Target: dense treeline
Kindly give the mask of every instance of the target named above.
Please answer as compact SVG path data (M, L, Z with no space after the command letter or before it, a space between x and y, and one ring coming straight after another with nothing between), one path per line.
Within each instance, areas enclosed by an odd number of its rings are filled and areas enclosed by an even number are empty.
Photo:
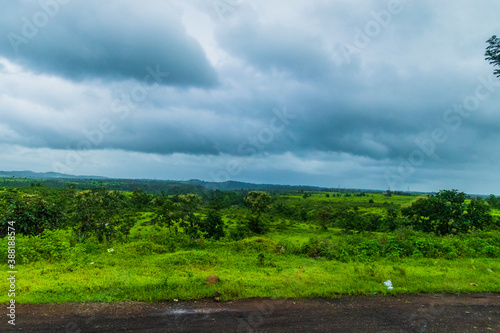
M184 183L176 181L156 180L139 180L117 179L44 179L36 180L25 178L12 177L8 178L0 178L0 186L11 188L18 188L22 189L32 187L67 188L85 190L89 190L96 187L104 186L106 189L116 191L126 191L130 192L139 187L147 193L158 194L164 193L170 195L174 195L188 193L194 193L200 195L205 195L211 191L200 185Z
M171 231L179 232L179 229L193 237L222 237L218 227L208 226L216 221L223 223L217 211L236 205L244 205L244 193L213 191L203 197L196 194L179 195L149 194L141 189L136 189L130 193L108 190L101 186L95 187L88 190L79 190L72 188L59 189L42 186L34 186L23 189L6 188L0 194L0 217L3 227L9 221L15 221L17 225L17 232L26 235L39 235L45 230L61 229L71 227L81 240L91 237L96 237L100 243L105 240L122 240L126 238L141 212L148 212L152 213L151 223L160 226L167 226ZM8 228L2 228L3 236Z
M137 187L133 192L112 191L99 185L85 190L71 188L52 188L44 186L32 186L22 189L4 188L0 193L0 218L3 225L10 221L16 221L18 233L26 235L39 235L45 230L72 228L80 240L94 237L100 242L127 239L131 229L143 213L149 213L149 223L159 228L166 228L173 233L183 233L194 239L201 238L219 239L225 236L227 227L231 225L228 236L233 239L241 239L252 235L265 233L272 226L285 228L288 223L304 223L317 226L325 230L332 227L354 232L390 232L402 227L411 227L415 230L438 235L455 234L498 227L498 219L491 216L490 209L499 207L500 199L492 195L486 200L479 198L467 199L467 195L456 190L442 191L434 195L419 198L409 205L403 206L385 201L377 202L364 193L353 194L360 200L329 200L330 195L318 192L312 197L300 191L294 195L251 191L205 191L201 195L193 193L170 195L164 193L151 194ZM337 197L341 194L332 194L332 198ZM2 228L3 237L7 228ZM328 200L319 200L319 196L323 197ZM276 226L278 220L283 222Z

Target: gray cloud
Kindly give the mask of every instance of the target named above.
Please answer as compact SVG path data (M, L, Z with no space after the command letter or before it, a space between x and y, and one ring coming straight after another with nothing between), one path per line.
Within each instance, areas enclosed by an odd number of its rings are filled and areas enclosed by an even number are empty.
M235 160L243 169L231 178L257 182L304 183L333 186L387 188L386 172L401 177L401 164L418 156L421 160L398 186L402 189L440 190L439 186L459 181L474 191L491 191L491 186L470 172L472 167L496 179L493 171L498 165L499 121L500 81L489 81L492 70L483 58L485 42L499 25L491 10L500 6L491 0L477 5L465 1L436 3L428 1L406 2L403 10L363 48L346 58L340 47L346 43L354 45L356 34L375 18L372 13L386 9L386 3L371 1L362 6L347 1L329 2L276 1L272 3L259 0L243 3L222 20L210 5L197 6L197 1L153 1L147 4L132 2L70 2L15 55L6 37L0 47L0 90L0 144L21 147L35 156L38 150L52 156L49 165L56 161L82 173L106 174L118 169L121 176L149 177L138 173L142 170L155 177L212 179L211 173L227 172L228 163ZM115 104L125 105L133 90L141 86L148 65L156 66L170 73L163 85L147 91L143 101L134 100L125 117L114 109ZM6 33L20 30L23 16L29 17L40 8L36 1L24 6L9 3L0 27ZM479 102L472 112L453 111L453 107L475 99ZM68 166L67 154L81 154L82 163ZM100 133L99 124L105 118L114 128L108 133ZM293 116L284 122L274 112L284 108ZM438 142L432 138L436 130L443 130L446 138ZM78 151L84 141L91 152ZM476 95L479 84L482 96L480 101ZM19 154L10 165L20 164Z
M0 28L7 36L0 45L0 54L37 73L57 75L70 80L79 81L87 79L121 80L132 79L143 81L145 76L158 69L163 73L168 73L168 77L162 77L162 84L181 86L194 86L209 87L217 84L217 76L207 59L203 50L196 40L187 35L175 7L159 1L153 1L148 8L132 1L109 1L103 4L99 1L71 2L67 4L60 4L54 0L51 6L35 5L39 2L12 2L3 13ZM155 14L155 10L161 11L162 15ZM150 83L156 82L151 78ZM40 4L47 3L41 0Z

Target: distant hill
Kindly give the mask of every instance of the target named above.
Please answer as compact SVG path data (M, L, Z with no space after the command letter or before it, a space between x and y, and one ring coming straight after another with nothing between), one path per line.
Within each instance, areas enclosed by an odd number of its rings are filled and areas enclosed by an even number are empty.
M193 179L194 180L184 181L182 183L193 185L199 185L211 190L231 191L232 190L255 190L278 191L283 191L306 190L321 190L325 188L313 186L302 186L286 185L264 184L259 184L249 183L234 181L228 181L219 183L215 182L209 182Z
M8 178L13 177L17 178L40 179L45 179L43 180L50 179L108 179L107 177L95 176L83 176L71 175L54 172L46 172L40 173L29 171L0 171L0 177L6 177Z
M229 191L242 190L246 191L253 190L260 190L272 192L301 191L319 191L330 189L326 187L291 185L263 184L258 184L235 181L217 182L209 182L196 179L185 181L146 179L127 179L111 178L99 176L83 175L72 175L53 172L43 172L41 173L29 171L0 171L0 178L7 178L37 180L43 181L48 186L63 187L68 185L68 183L73 183L81 188L89 188L98 184L102 184L108 189L132 191L136 188L141 188L145 191L152 193L159 193L162 191L169 193L187 193L191 191L194 193L200 193L207 190L214 190ZM359 189L355 191L371 192L375 190ZM19 186L23 186L22 182L15 182ZM354 189L343 189L343 191L354 191ZM29 187L29 183L23 185Z
M161 188L171 188L173 187L185 189L191 188L202 189L227 191L240 190L292 191L303 190L321 190L325 188L313 186L300 186L286 185L264 184L258 184L235 181L217 182L209 182L196 179L185 181L141 179L118 179L98 176L82 175L72 175L53 172L43 172L41 173L29 171L0 171L0 177L11 178L18 178L49 181L75 181L92 180L103 181L107 187L120 187L133 188L140 187L150 191L150 187Z

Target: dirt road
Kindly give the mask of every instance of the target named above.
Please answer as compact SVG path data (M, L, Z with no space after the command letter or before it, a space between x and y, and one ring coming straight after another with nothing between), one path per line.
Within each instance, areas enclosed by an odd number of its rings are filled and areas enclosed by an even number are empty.
M0 327L1 332L202 332L399 332L500 332L500 294L482 294L460 295L431 294L424 295L343 297L338 299L288 300L251 299L224 302L217 302L213 300L187 301L156 303L112 303L18 305L16 309L16 326L8 325L5 314Z

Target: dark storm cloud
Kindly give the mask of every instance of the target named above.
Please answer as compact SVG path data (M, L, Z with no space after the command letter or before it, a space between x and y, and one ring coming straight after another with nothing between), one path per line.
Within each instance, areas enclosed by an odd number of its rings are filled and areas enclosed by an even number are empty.
M132 170L155 170L178 168L178 177L193 178L192 173L223 175L229 162L237 161L246 171L230 177L250 181L309 183L338 186L339 176L346 187L351 182L377 188L387 188L385 173L389 170L399 176L401 165L418 156L421 160L403 180L413 189L424 185L433 190L460 175L474 178L468 171L473 165L490 175L499 161L497 152L500 135L498 108L500 83L489 79L492 71L483 58L485 40L498 31L496 17L500 4L491 1L478 3L445 0L438 2L401 0L403 10L396 15L354 53L346 54L341 46L356 44L368 23L377 22L374 15L387 10L387 1L365 1L362 5L348 0L308 2L289 0L239 2L223 19L208 1L151 1L145 2L123 1L72 1L60 7L60 12L15 54L7 37L1 45L0 70L0 144L17 144L24 147L55 149L62 154L77 151L82 143L91 150L86 156L96 156L96 165L113 165L130 177ZM30 19L41 9L37 1L27 2L8 2L0 24L5 36L10 32L22 34L23 17ZM130 93L139 89L149 66L154 69L157 64L162 72L170 72L163 85L147 91L138 102ZM98 126L104 118L113 124L113 131L104 134ZM477 100L471 112L453 108ZM445 133L441 141L432 137L436 131ZM126 113L116 112L117 103L127 109ZM139 160L127 162L129 154Z
M174 7L167 4L155 1L150 8L138 2L126 1L62 1L51 0L38 2L9 2L6 10L2 10L0 28L5 37L0 44L0 54L34 72L59 76L75 81L90 79L118 80L131 79L143 81L148 74L152 76L149 80L150 84L159 82L166 85L210 87L216 84L217 80L216 74L206 58L204 51L194 38L188 36Z
M258 70L271 76L277 71L292 74L282 80L299 80L305 88L301 91L287 91L285 87L278 87L274 90L277 96L288 94L287 101L297 109L301 109L299 121L291 124L288 129L294 139L293 146L281 141L266 147L272 152L288 151L326 151L341 152L377 159L391 159L396 160L418 148L418 139L430 136L433 130L443 125L443 117L447 109L458 103L473 92L479 75L466 64L473 59L482 62L483 39L458 40L467 31L466 27L460 28L449 40L449 31L441 31L441 36L435 32L443 20L453 17L453 13L438 14L427 5L417 4L410 7L407 2L408 7L398 16L392 16L392 24L371 40L369 46L351 57L348 62L333 64L331 54L325 51L326 41L339 34L336 30L326 31L322 38L311 32L298 31L295 24L281 26L274 23L266 26L251 14L220 27L218 38L220 45L233 55ZM448 148L471 143L469 135L464 134L436 146L442 160L458 161L472 157L467 152ZM373 3L371 8L349 22L352 27L363 29L365 23L375 20L371 14L385 9L385 4ZM341 20L337 5L333 6L338 10L332 15L327 15L330 22ZM447 60L447 52L454 52L458 58L458 62L453 63ZM465 133L472 123L464 120L461 131ZM407 34L416 28L425 38L417 34ZM352 38L342 39L353 44ZM326 20L322 23L322 28L328 26Z

